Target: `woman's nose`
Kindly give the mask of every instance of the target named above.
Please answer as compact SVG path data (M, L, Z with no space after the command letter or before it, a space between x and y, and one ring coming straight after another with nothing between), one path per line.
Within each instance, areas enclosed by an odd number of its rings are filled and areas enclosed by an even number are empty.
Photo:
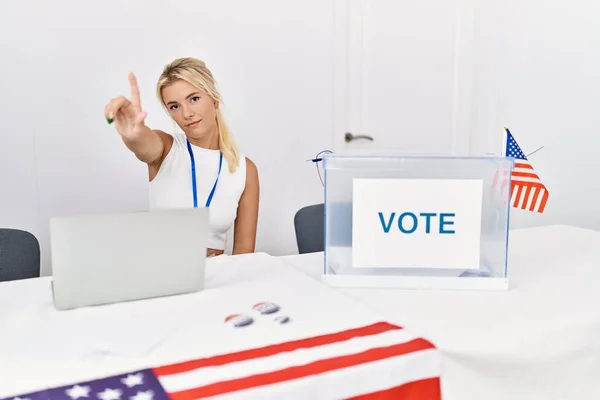
M193 111L189 108L185 107L183 107L183 114L185 118L190 118L194 115Z

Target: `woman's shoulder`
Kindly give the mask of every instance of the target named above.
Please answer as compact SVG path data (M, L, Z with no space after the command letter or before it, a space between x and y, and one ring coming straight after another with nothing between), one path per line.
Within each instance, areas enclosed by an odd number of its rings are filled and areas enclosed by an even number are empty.
M152 131L159 135L163 143L165 152L164 153L165 156L171 151L172 147L181 148L186 147L186 139L185 134L171 133L156 129Z
M165 138L173 143L177 143L179 145L185 145L186 141L186 137L185 134L181 133L169 133L159 130L155 130L159 135Z
M152 129L152 133L153 132L157 134L162 138L165 138L169 140L173 140L175 135L171 134L159 129Z
M243 156L242 155L240 164L244 166L245 173L246 177L246 182L254 183L254 182L258 183L258 170L256 164L248 157Z
M250 173L254 173L258 170L254 162L250 158L246 156L242 153L240 153L237 155L236 172L237 173L247 174Z
M244 166L245 169L247 174L250 173L257 173L257 169L256 165L249 157L242 155L240 156L241 160L240 164Z

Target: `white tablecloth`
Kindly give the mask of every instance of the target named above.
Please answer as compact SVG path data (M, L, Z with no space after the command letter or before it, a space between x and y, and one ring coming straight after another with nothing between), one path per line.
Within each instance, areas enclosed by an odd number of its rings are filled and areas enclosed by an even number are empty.
M439 391L440 353L427 341L417 337L407 329L398 329L382 320L379 314L311 279L279 259L262 253L230 257L217 257L207 261L206 290L197 293L65 311L55 311L51 299L50 278L43 278L0 283L0 399L61 386L62 396L68 389L96 398L101 389L105 399L121 400L137 394L139 399L149 399L147 386L126 387L123 379L132 384L141 379L149 380L151 371L137 371L206 357L202 365L191 368L189 364L159 371L161 383L168 392L186 392L192 387L200 387L195 393L221 393L213 399L326 399L347 398L394 388L421 392L420 382L427 382L427 388ZM254 324L241 328L231 327L224 322L227 315L242 314L254 317ZM282 309L276 314L262 315L252 310L253 305L264 301L276 303ZM278 316L291 317L289 324L277 325L273 319ZM126 373L123 377L93 382L89 381ZM229 393L233 387L244 389ZM27 396L33 400L47 397ZM244 350L263 348L249 353Z
M552 226L510 231L509 268L510 290L506 292L400 290L386 289L336 289L341 293L386 316L388 320L406 327L431 340L441 350L443 358L442 390L443 400L563 400L600 399L600 264L600 232L565 226ZM288 262L315 279L320 279L323 269L323 253L282 257Z

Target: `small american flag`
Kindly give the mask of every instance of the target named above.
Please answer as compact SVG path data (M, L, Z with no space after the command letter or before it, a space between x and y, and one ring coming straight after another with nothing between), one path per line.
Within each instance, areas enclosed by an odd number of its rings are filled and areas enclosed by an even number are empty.
M547 203L549 195L546 187L541 181L539 177L512 135L508 128L505 128L506 134L505 156L515 158L515 165L511 175L511 205L516 208L543 213Z
M258 400L293 399L409 400L419 399L440 400L440 355L432 344L400 327L386 322L377 322L372 324L286 342L157 367L25 394L4 400L75 400L79 399L118 400L168 400L215 399L224 400L254 399Z

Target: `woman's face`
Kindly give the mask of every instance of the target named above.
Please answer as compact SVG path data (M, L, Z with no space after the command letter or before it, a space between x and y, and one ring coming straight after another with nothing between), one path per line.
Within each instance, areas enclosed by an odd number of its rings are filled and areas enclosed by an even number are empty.
M218 105L208 94L186 81L178 80L164 88L162 91L162 97L168 111L173 119L188 137L193 138L201 138L211 134L216 130L216 112Z

